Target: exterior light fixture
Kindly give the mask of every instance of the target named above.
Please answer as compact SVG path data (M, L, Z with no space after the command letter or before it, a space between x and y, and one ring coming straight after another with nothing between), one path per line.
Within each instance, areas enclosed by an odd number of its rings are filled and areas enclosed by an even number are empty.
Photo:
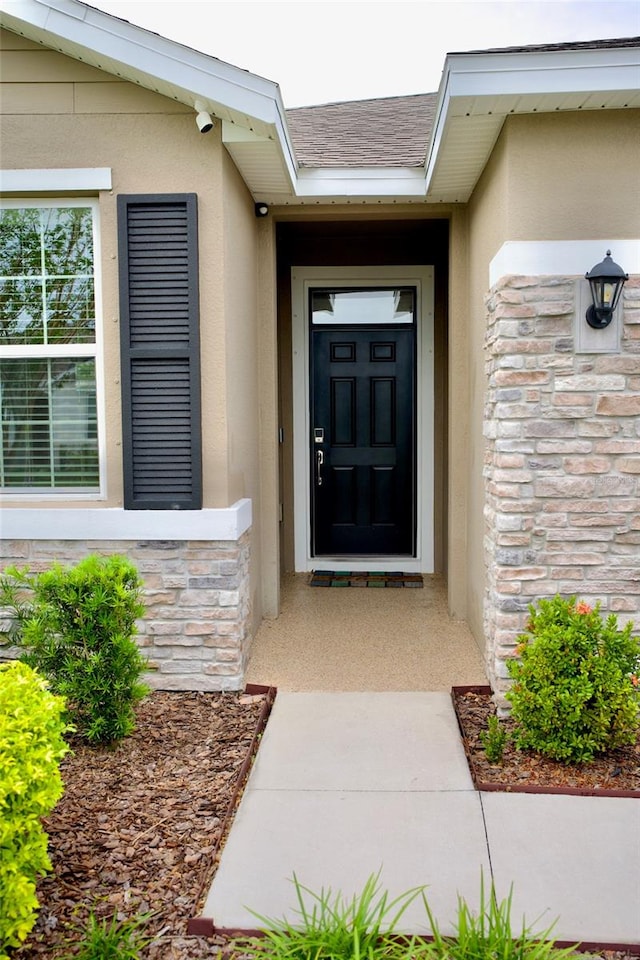
M596 265L586 274L586 278L589 282L593 302L586 312L587 323L594 329L604 329L610 324L614 312L619 301L623 286L628 277L621 267L611 259L611 251L607 250L604 260Z
M255 202L255 213L256 217L266 217L269 212L269 208L267 204L263 202Z

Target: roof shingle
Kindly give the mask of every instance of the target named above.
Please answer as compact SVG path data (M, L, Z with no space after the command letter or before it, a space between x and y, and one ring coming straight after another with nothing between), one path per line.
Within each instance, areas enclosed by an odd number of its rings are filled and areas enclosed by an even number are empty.
M425 164L427 145L433 123L437 93L414 95L328 104L287 110L287 122L300 167L368 167L381 166L416 167Z

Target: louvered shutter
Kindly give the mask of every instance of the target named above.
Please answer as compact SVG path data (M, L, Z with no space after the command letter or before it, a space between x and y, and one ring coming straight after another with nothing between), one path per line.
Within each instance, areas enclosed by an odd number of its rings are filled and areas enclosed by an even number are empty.
M202 505L201 457L197 201L196 194L118 196L118 218L123 425L124 501L125 509L200 509Z

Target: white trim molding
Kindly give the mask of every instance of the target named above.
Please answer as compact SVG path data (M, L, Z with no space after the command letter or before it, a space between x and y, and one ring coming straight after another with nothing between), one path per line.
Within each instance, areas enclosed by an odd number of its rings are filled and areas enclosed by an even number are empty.
M584 277L589 270L603 259L608 249L612 251L612 258L629 274L640 274L640 239L606 239L554 241L506 241L490 262L488 286L492 287L503 277L511 275L532 276L559 275Z
M295 195L299 198L319 197L324 200L363 197L373 198L377 201L384 197L418 198L424 200L426 189L425 173L424 168L382 167L358 168L332 168L299 169Z
M0 534L4 540L99 540L201 541L237 541L252 525L252 501L245 497L227 508L208 509L188 511L171 511L149 510L131 511L120 508L34 509L4 507L0 524Z
M27 169L0 170L0 193L60 192L71 192L108 190L112 189L112 172L110 167L96 168Z

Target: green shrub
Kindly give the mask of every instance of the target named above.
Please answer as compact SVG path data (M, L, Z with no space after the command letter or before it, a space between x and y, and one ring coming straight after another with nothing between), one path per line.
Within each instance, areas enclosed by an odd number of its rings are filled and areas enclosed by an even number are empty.
M47 851L47 837L40 819L51 811L64 791L58 765L68 748L62 736L65 729L63 699L52 694L45 680L27 665L18 661L0 665L0 960L6 960L8 947L18 947L33 927L38 906L36 894L36 878L51 869Z
M484 748L487 759L491 763L501 763L508 738L508 733L497 716L493 715L488 717L487 726L487 730L480 733L480 740Z
M613 613L604 622L597 606L592 610L586 603L558 597L540 601L537 609L531 605L528 633L519 636L519 660L508 661L508 668L514 683L507 695L516 725L513 738L519 747L533 750L552 759L567 762L590 761L598 754L635 742L640 722L640 702L636 685L639 668L639 647L637 639L631 636L631 623L620 631Z
M72 721L80 736L92 743L109 743L121 739L132 731L135 725L135 706L148 691L140 680L146 664L133 638L137 632L136 619L142 616L144 609L140 599L142 586L135 568L126 558L89 556L70 569L56 564L48 571L32 576L15 568L4 572L4 598L13 591L15 600L13 608L18 626L18 643L24 650L23 660L43 673L50 681L52 689L66 698ZM31 594L29 600L19 599L25 589Z

